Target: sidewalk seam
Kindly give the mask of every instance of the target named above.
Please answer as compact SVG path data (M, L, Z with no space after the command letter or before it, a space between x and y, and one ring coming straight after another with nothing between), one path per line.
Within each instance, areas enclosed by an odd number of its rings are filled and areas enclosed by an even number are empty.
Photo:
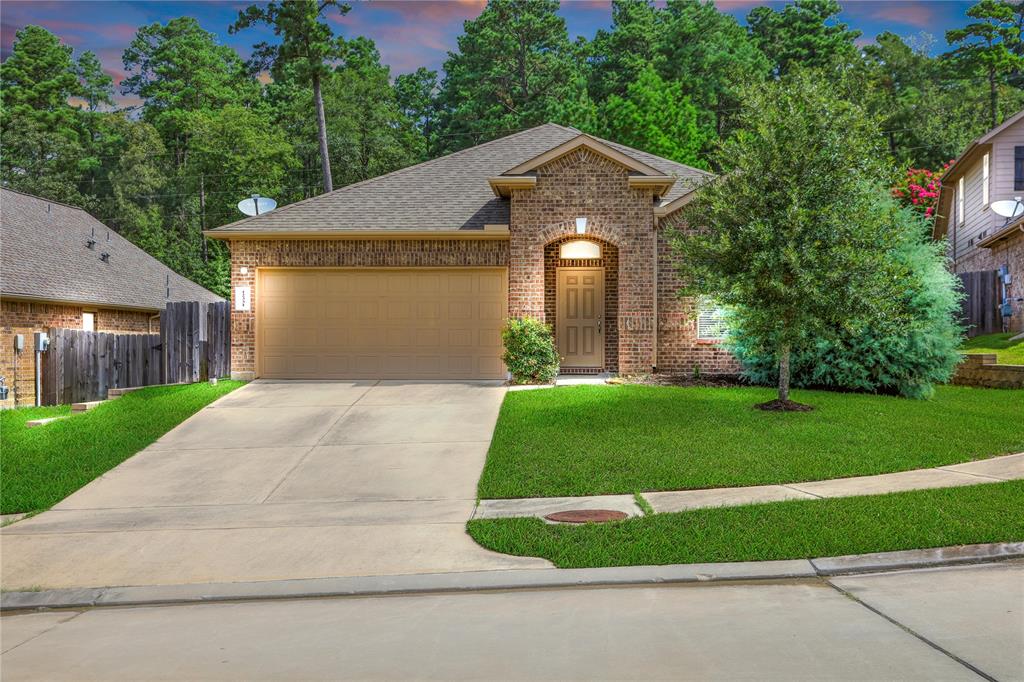
M986 673L967 661L941 646L877 608L869 604L850 592L836 585L829 579L825 577L824 582L844 596L852 601L887 621L914 637L928 646L946 656L989 682L999 682L996 678Z

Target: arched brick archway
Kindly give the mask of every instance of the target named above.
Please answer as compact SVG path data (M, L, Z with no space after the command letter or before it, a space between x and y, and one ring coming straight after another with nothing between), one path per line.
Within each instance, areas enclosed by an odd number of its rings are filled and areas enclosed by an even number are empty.
M604 269L604 318L605 322L604 339L604 371L618 372L618 268L619 262L618 247L610 241L591 234L580 235L575 233L567 234L563 233L544 245L544 303L545 321L557 332L557 271L559 267L599 267ZM601 244L601 259L568 260L560 258L559 251L562 244L582 239Z

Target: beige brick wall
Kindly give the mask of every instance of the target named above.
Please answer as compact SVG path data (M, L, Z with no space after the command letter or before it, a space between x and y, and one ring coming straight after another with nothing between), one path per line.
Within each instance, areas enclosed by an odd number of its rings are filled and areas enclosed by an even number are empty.
M64 305L3 299L0 303L0 376L4 376L10 391L8 400L0 402L2 408L32 404L34 400L35 384L34 377L34 332L47 331L52 327L82 329L84 311L95 312L95 331L151 333L159 331L159 320L150 323L151 312L83 306ZM25 350L15 357L14 337L17 333L25 336Z
M493 267L508 265L508 244L505 240L457 239L356 239L334 240L237 240L230 243L232 266L232 373L245 375L256 370L255 341L255 310L259 292L256 285L256 269L260 267L440 267L463 266ZM234 290L238 286L249 286L252 292L252 309L248 312L235 311ZM248 272L242 275L243 266Z
M989 249L981 248L974 250L969 256L958 258L954 266L954 272L959 273L992 270L996 270L1003 265L1008 265L1013 281L1008 293L1011 299L1024 298L1024 231L1000 243ZM1024 331L1024 302L1012 301L1014 313L1010 320L1009 331Z

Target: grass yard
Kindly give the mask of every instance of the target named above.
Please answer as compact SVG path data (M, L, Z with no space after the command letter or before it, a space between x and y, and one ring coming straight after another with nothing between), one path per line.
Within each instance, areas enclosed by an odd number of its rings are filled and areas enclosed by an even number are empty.
M468 523L469 534L482 546L505 554L542 557L563 568L795 559L980 543L1024 540L1024 515L1008 511L1024 509L1024 480L954 488L916 491L876 496L794 501L663 514L604 524L551 525L535 518L473 520Z
M0 486L0 513L30 512L46 509L152 443L165 433L209 403L241 386L243 382L221 381L217 384L201 383L184 386L153 387L131 393L86 412L60 421L31 429L25 428L25 422L31 419L68 414L69 406L12 409L0 412L0 427L2 482Z
M627 385L566 387L509 393L504 401L478 491L481 498L568 496L783 483L883 473L962 462L1024 450L1024 391L938 386L934 400L920 401L876 395L797 390L791 397L817 408L811 413L764 412L752 406L774 397L774 390L763 388L702 388Z
M997 357L997 362L1001 364L1011 364L1024 365L1024 339L1013 342L1009 341L1017 333L998 333L980 336L967 340L962 347L963 352L980 353L995 353Z

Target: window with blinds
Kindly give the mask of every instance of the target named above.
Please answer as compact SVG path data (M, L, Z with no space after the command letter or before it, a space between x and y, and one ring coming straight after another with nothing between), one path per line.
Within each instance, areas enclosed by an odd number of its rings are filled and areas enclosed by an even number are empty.
M712 299L701 299L698 305L697 326L697 340L722 340L726 338L728 332L725 309Z

